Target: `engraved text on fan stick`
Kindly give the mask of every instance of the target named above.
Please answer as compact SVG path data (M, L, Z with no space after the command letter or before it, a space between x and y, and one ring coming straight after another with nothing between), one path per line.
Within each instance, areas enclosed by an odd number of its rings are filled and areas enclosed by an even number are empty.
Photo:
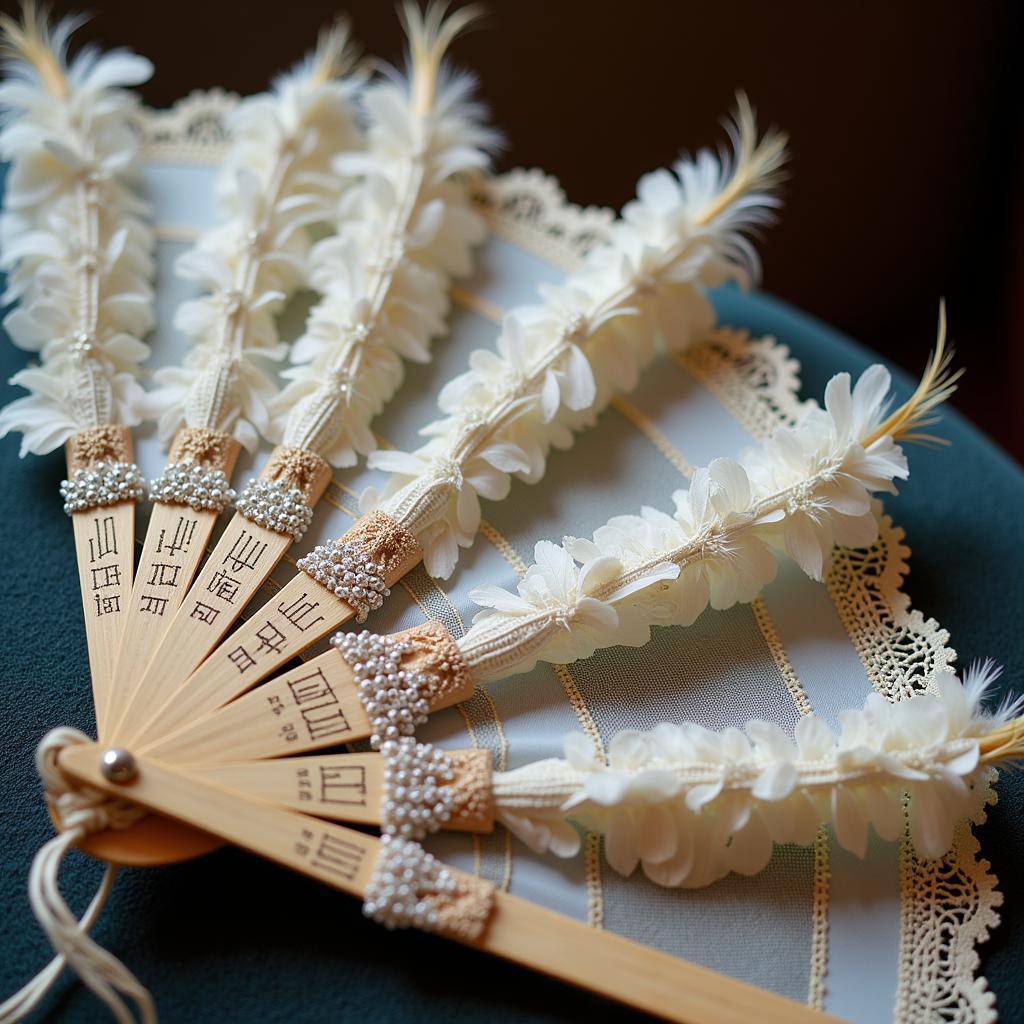
M225 704L246 691L309 646L356 615L355 608L303 571L221 644L177 690L166 696L163 704L153 709L140 729L120 733L145 745ZM414 539L381 513L369 513L345 536L353 538L377 567L389 586L402 577L422 557ZM203 570L196 585L202 582L207 570Z
M804 1005L576 921L493 888L481 880L449 868L461 891L441 908L437 930L442 935L665 1018L690 1024L823 1024L837 1020ZM140 757L137 778L127 786L110 782L100 770L101 745L82 745L65 749L59 763L71 776L117 798L127 798L150 809L178 819L349 894L362 898L371 880L382 843L362 832L243 798L199 778Z
M102 723L112 701L115 682L115 663L125 624L133 574L135 501L124 501L72 512L72 519L97 723ZM69 479L78 471L101 464L131 463L131 440L129 430L121 427L103 427L77 434L66 445Z
M352 669L338 650L332 650L258 687L238 699L175 732L164 731L160 739L145 747L147 753L171 763L208 763L280 756L305 752L369 737L374 727L360 697ZM408 641L413 649L399 662L406 674L423 673L430 679L430 693L424 695L432 712L469 698L474 684L453 639L441 623L429 622L391 637L396 642Z
M115 731L119 739L131 738L168 696L174 692L213 650L269 576L294 540L290 533L264 526L236 511L182 602L142 678L138 682L130 704ZM316 457L297 460L287 457L292 450L277 448L260 477L285 490L301 491L303 503L309 508L319 499L331 478L328 465ZM267 607L282 605L279 614L287 629L297 629L301 635L317 624L323 613L305 605L316 604L296 595L297 605L273 599ZM282 641L282 631L265 616L253 652L259 657L278 648ZM332 594L323 595L323 589L312 585L306 589L327 604L327 597L342 605ZM245 665L248 651L235 654L235 662Z
M226 496L218 486L212 495L207 487L185 485L176 499L155 499L128 610L126 629L117 665L117 674L127 687L137 684L182 602L202 559L211 533ZM234 439L219 432L187 428L179 432L169 456L169 466L196 466L190 478L207 484L206 474L222 474L224 491L241 447Z
M387 791L386 762L380 754L367 752L207 765L189 765L189 773L247 797L264 800L278 806L329 819L358 824L380 825ZM439 751L451 774L451 780L444 784L449 795L444 819L436 826L450 831L491 832L494 823L493 804L490 782L490 753L483 750ZM410 800L418 797L414 790Z

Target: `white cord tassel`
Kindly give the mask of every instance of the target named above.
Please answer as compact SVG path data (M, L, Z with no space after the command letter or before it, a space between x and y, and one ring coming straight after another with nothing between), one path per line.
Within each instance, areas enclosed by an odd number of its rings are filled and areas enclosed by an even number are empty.
M145 812L127 801L111 799L101 791L71 783L58 766L59 751L70 745L92 741L78 730L64 727L49 731L36 750L36 764L46 791L46 800L54 809L61 831L38 851L33 861L28 886L30 905L57 956L34 978L0 1007L0 1024L12 1024L23 1019L37 1007L67 964L105 1004L119 1024L134 1024L135 1019L123 996L135 1002L141 1024L156 1024L158 1018L152 996L122 962L91 939L88 932L101 911L112 886L118 868L108 864L96 895L81 920L76 920L59 890L59 870L65 854L89 835L107 828L124 829L135 823Z

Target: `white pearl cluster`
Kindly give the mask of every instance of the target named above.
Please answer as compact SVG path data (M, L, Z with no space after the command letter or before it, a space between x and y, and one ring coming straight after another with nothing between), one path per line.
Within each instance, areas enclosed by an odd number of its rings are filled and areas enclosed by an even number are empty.
M379 748L384 759L384 788L381 809L381 830L383 834L398 836L403 839L420 839L439 830L452 815L455 798L450 784L456 780L456 773L445 753L430 744L419 744L409 736L395 740L386 740Z
M367 630L358 634L341 632L335 634L330 641L352 670L358 690L358 695L370 720L372 732L370 740L372 749L384 752L382 744L392 743L413 734L416 726L426 722L430 708L430 699L436 691L438 680L433 674L402 668L402 657L415 649L409 641L374 635Z
M427 931L437 931L439 921L438 902L455 898L462 892L458 879L449 869L415 842L384 834L380 843L380 850L373 875L366 889L363 906L363 915L391 930L414 927Z
M296 566L349 604L356 611L356 622L365 622L370 611L379 609L390 592L383 577L384 567L372 561L370 557L359 545L340 537L331 544L317 546L305 556L297 561Z
M181 461L167 464L162 474L150 482L150 499L167 504L185 504L196 510L210 510L221 513L235 501L236 493L229 485L228 479L223 471L211 468L205 469L191 458L186 458Z
M90 467L76 469L69 480L61 481L60 492L64 502L64 510L67 514L115 504L125 501L139 501L145 497L145 484L138 466L132 463L100 461Z
M300 540L312 522L313 510L306 504L302 490L295 488L288 488L278 482L261 478L254 478L247 483L235 502L236 512L258 525L279 533L291 534L296 541Z

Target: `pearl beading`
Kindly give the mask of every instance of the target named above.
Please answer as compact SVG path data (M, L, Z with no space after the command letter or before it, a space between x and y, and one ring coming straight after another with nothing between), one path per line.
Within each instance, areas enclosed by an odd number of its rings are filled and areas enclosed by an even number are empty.
M427 931L438 931L441 924L439 904L443 901L452 901L465 891L454 873L415 842L387 835L381 838L380 850L373 875L365 891L363 915L391 930L414 927Z
M60 485L60 493L64 501L64 510L69 516L75 512L116 504L125 501L140 501L146 496L145 483L138 466L134 463L99 461L92 466L76 469L70 479L63 480Z
M381 750L384 743L394 742L413 734L416 726L426 722L433 697L438 690L438 678L431 673L402 668L402 658L416 649L410 641L378 636L366 630L358 634L341 632L335 634L330 642L339 652L352 671L356 682L358 695L370 721L372 731L370 742L372 749Z
M223 513L234 501L237 493L231 488L226 473L218 469L204 467L190 457L180 461L167 464L162 474L150 482L150 498L156 502L187 505L196 510L208 510Z
M236 511L244 517L260 526L279 533L292 535L295 541L300 540L312 522L313 510L306 504L303 492L296 488L289 488L276 481L255 477L247 483L235 502Z
M370 611L379 609L390 592L383 575L384 567L373 561L363 548L351 540L340 538L327 545L319 545L296 563L297 567L346 602L355 610L357 623L364 623Z
M381 744L380 751L384 759L384 787L381 808L381 830L383 834L417 840L438 830L452 817L456 798L450 785L456 781L456 773L446 754L431 744L420 744L407 735L398 740L388 740Z

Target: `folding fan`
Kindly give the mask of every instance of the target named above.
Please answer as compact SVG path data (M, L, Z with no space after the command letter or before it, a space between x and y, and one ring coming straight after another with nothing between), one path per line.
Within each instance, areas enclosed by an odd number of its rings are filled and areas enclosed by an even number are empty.
M970 830L991 795L992 764L1019 755L1021 731L1014 706L989 715L979 706L988 670L955 682L945 631L910 608L900 589L908 555L900 532L875 503L867 513L875 538L860 549L825 546L824 586L783 557L775 581L687 620L693 624L626 641L597 616L594 637L575 652L554 633L506 680L447 690L432 708L413 709L416 741L396 743L385 761L377 751L340 752L367 706L322 669L343 657L356 679L403 670L404 658L436 640L435 659L456 658L473 616L484 599L499 616L549 541L591 537L611 518L649 506L666 511L695 471L805 419L796 364L783 343L745 331L764 315L762 300L727 288L714 296L720 324L677 351L662 352L630 396L606 394L611 409L563 450L503 501L485 503L475 544L460 555L451 537L435 548L430 574L406 558L385 599L328 642L337 622L316 628L318 582L306 567L330 556L360 517L359 495L395 493L383 470L407 471L419 430L432 422L437 395L466 368L469 352L493 349L507 311L536 303L539 285L556 286L615 237L609 212L574 208L543 173L518 171L473 181L473 204L489 230L470 274L451 289L450 335L435 340L432 361L411 365L397 394L374 421L376 462L332 471L296 556L285 552L221 650L269 640L261 625L282 616L320 639L279 649L262 672L206 704L183 690L148 690L133 676L97 744L59 730L42 746L40 765L65 842L35 872L53 876L31 890L49 899L63 848L73 842L113 863L160 864L231 841L364 900L365 914L387 925L423 927L678 1021L781 1020L917 1018L914 1009L936 992L966 1020L989 1020L990 1002L974 979L974 940L994 918L994 882ZM615 772L627 764L697 761L689 786L705 785L712 741L756 718L772 722L743 747L767 779L762 797L813 785L807 764L831 757L841 711L865 706L843 726L869 732L889 710L901 716L877 752L891 771L899 740L943 708L939 782L966 800L945 846L933 848L890 799L871 821L901 845L877 843L845 829L802 828L799 844L771 848L749 877L721 872L707 889L659 886L658 857L631 859L613 825ZM142 195L154 206L160 300L174 306L195 298L192 284L168 272L186 245L210 227L206 211L235 100L199 93L168 112L140 112ZM50 901L39 916L60 934L73 965L122 1020L130 1020L125 998L152 1020L149 996L125 967L82 938L62 903ZM829 953L857 942L864 921L849 912L856 890L877 892L868 930L885 938L855 966ZM157 477L167 460L153 424L135 429L140 476ZM153 366L175 366L184 344L169 322L156 323ZM284 305L275 328L286 343L300 335L305 311L302 296ZM239 550L215 538L201 580ZM782 738L795 734L805 755L797 782ZM269 454L242 452L238 469L257 478ZM925 405L947 394L940 354ZM594 553L578 540L564 548L581 562ZM41 996L41 987L6 1012L25 1012ZM917 772L920 741L901 761ZM404 649L390 646L396 633L411 638ZM316 394L315 371L300 394ZM768 926L774 955L762 955ZM867 853L868 870L847 853Z

